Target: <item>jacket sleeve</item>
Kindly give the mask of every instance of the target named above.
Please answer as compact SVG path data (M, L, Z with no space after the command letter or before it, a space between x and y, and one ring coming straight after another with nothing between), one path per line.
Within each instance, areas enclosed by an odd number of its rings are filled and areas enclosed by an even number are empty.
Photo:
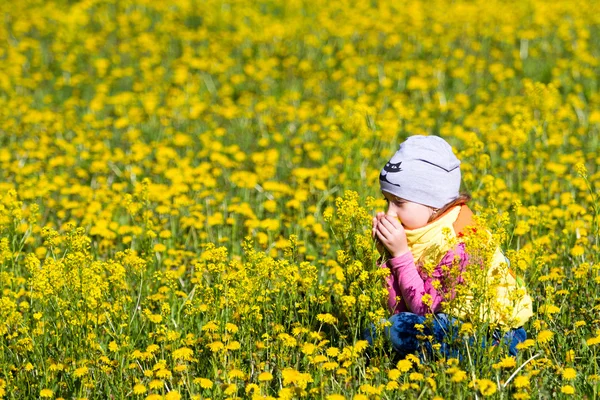
M412 253L408 252L403 255L388 260L387 265L391 272L391 277L399 290L399 294L410 311L419 315L424 315L428 313L436 313L441 312L441 303L449 297L453 297L454 292L453 286L445 276L449 270L455 263L457 256L459 259L459 266L463 271L463 265L466 265L466 254L464 251L464 245L459 245L446 253L434 270L431 276L423 276L415 264L413 258ZM439 292L434 286L434 281L440 281ZM430 298L424 305L423 298L426 294ZM388 290L390 290L390 298L387 304L391 304L392 294L388 284ZM459 278L455 283L460 283L460 273ZM397 291L394 295L394 300L398 293Z

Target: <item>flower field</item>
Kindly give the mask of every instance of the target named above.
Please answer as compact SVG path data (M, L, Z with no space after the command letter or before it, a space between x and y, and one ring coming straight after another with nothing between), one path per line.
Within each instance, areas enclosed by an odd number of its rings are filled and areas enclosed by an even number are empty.
M0 3L0 302L0 399L155 399L314 398L319 399L600 398L600 2L463 0L451 1L159 0L25 0ZM525 327L529 336L514 359L505 347L472 346L455 358L394 358L388 343L379 339L370 347L361 332L389 317L379 255L371 238L371 217L386 204L379 190L378 173L403 139L414 134L442 136L453 146L461 162L464 189L472 195L471 207L485 220L516 272L523 278L534 301L534 316ZM481 335L486 326L463 324L460 335Z

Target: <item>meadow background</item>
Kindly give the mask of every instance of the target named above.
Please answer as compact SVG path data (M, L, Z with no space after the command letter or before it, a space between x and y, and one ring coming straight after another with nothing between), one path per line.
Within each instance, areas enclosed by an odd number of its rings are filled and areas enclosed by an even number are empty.
M0 4L0 398L176 399L183 398L318 398L327 400L378 398L598 398L600 386L600 262L598 225L600 176L600 3L596 1L381 1L111 0L55 1L25 0ZM472 349L474 358L394 361L381 341L368 351L360 333L365 326L388 315L381 300L385 295L369 235L370 214L385 207L377 182L379 170L406 136L415 134L439 134L452 144L462 162L464 189L473 195L472 207L494 224L513 267L523 276L534 299L535 315L526 327L530 338L515 361L504 348Z

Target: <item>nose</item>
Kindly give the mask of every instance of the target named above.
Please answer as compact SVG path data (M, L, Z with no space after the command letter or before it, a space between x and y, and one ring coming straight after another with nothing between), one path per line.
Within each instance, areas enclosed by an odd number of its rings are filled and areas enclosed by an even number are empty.
M386 210L386 215L393 217L397 217L397 209L396 205L392 202L391 201L388 205L387 212Z

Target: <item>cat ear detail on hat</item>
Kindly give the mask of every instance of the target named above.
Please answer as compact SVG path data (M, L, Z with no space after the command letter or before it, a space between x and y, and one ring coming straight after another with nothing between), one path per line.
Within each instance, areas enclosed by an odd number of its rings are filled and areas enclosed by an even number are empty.
M392 184L392 185L400 187L400 185L396 183L390 182L387 178L388 173L396 173L402 171L401 167L402 161L401 161L397 163L392 163L390 162L386 163L386 164L382 170L379 177L380 181L383 181Z

